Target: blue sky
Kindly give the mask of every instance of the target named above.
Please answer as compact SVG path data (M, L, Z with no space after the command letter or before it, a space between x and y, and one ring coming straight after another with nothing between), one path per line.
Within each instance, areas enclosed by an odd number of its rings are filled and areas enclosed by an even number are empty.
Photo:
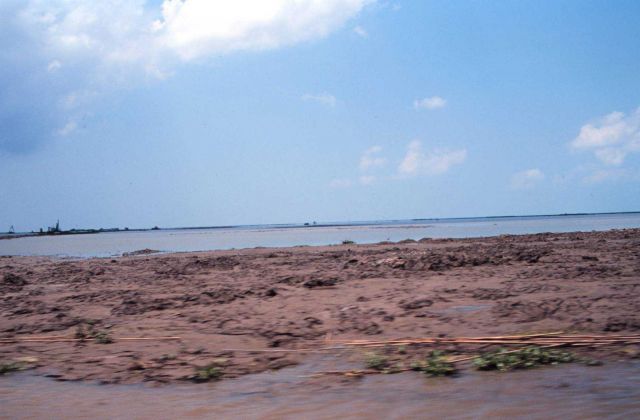
M0 10L0 229L32 230L61 220L62 227L135 227L239 224L640 210L640 3L636 1L377 1L357 0L293 1L116 0L6 0Z

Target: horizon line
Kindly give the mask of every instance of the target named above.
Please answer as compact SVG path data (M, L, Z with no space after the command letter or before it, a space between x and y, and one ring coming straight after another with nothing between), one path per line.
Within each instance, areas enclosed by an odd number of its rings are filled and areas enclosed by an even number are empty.
M633 211L559 213L547 214L494 215L488 216L435 217L428 217L400 219L392 219L337 221L318 222L314 221L309 222L250 224L224 225L198 226L161 227L155 226L147 228L131 228L125 227L121 228L117 227L107 228L75 228L67 230L61 232L97 233L137 231L166 230L188 230L211 229L226 229L256 227L287 227L294 228L366 225L384 222L400 222L404 221L411 222L437 221L456 220L489 219L540 217L594 216L603 215L640 214L640 210ZM12 233L16 235L22 234L39 233L38 231L17 231ZM12 234L8 232L0 232L0 234Z

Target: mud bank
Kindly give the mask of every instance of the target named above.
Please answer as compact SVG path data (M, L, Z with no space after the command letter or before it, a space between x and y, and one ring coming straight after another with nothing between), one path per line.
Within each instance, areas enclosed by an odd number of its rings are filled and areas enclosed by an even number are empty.
M26 357L37 373L63 380L83 380L110 383L170 382L192 379L197 368L219 362L223 379L294 365L304 356L296 353L253 353L243 350L308 348L322 344L324 339L494 335L559 330L589 333L636 332L640 330L640 234L639 228L604 232L525 235L475 239L407 241L394 244L350 245L132 256L113 259L66 260L32 257L0 257L0 339L84 335L86 340L78 342L0 343L0 362ZM181 340L121 341L119 337L153 337L176 336ZM619 353L634 356L636 349L624 348Z

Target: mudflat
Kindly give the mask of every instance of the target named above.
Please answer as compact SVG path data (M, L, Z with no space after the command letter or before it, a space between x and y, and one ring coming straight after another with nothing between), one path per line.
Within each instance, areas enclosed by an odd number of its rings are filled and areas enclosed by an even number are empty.
M301 362L304 353L258 351L323 347L331 339L364 338L370 339L494 335L557 331L608 334L640 331L640 228L604 232L544 234L469 239L408 241L370 245L345 245L149 255L144 253L110 259L65 260L35 257L0 257L0 361L27 360L37 373L64 380L88 380L109 383L170 382L193 379L196 369L218 362L222 378L280 368ZM61 341L25 342L29 338L57 336ZM150 338L146 340L125 340L121 338Z

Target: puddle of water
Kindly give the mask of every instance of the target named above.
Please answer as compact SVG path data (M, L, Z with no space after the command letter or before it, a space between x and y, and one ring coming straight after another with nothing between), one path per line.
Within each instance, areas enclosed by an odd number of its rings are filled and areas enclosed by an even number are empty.
M640 418L640 363L612 363L599 367L571 365L507 373L466 372L457 378L427 378L417 373L369 376L358 380L343 382L336 378L321 381L309 379L307 375L327 368L327 360L318 360L300 366L211 384L191 385L175 385L160 387L112 385L106 386L78 383L64 383L26 374L12 375L0 379L0 418L15 419L63 418L67 419L228 418L259 419L303 418L308 419L359 418L449 418L466 419L489 418L524 418L533 419Z

